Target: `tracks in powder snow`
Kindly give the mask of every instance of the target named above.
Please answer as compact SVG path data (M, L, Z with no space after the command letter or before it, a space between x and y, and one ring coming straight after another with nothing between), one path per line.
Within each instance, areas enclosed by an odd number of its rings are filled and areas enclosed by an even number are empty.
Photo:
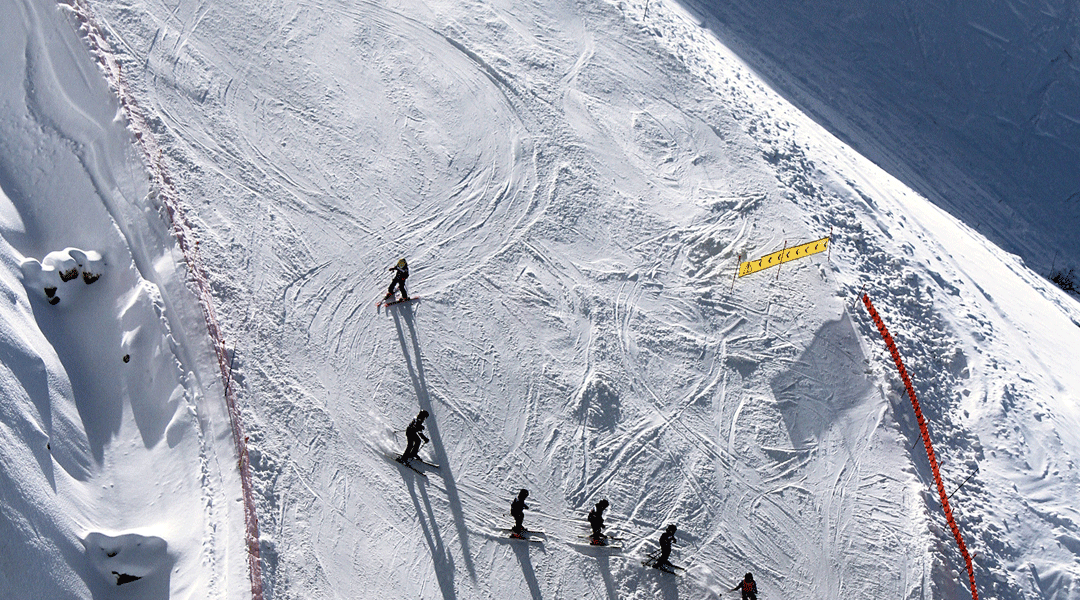
M803 444L801 414L772 399L771 380L798 362L798 320L780 296L795 296L789 273L814 286L814 270L796 266L764 296L729 291L737 251L783 243L782 225L798 231L823 225L789 218L770 230L772 187L725 163L744 149L722 106L700 106L683 93L682 66L656 50L647 31L623 27L624 15L597 4L581 14L515 19L524 5L465 3L452 19L430 18L437 4L406 14L379 3L287 2L271 15L245 13L247 5L204 7L189 21L185 2L159 28L144 64L169 62L179 101L159 97L164 127L188 142L193 197L238 197L206 211L204 247L216 245L223 262L216 284L242 301L250 344L244 370L264 423L266 521L286 557L275 567L279 593L318 596L333 580L418 596L382 574L408 567L427 593L437 585L445 598L526 592L501 577L502 557L468 542L506 510L515 488L527 486L543 500L525 517L551 531L550 549L586 530L579 517L601 494L616 500L616 517L637 550L668 520L678 520L701 565L761 564L793 596L835 579L821 545L852 543L854 498L859 482L875 421L860 412L859 427ZM435 456L445 469L425 479L385 464L381 442L419 407L433 412ZM385 268L404 253L415 266L410 283L431 301L374 317L369 298L387 283ZM542 568L560 572L558 589L579 592L577 554L551 552ZM581 579L604 579L609 598L639 581L610 571L599 559ZM261 50L235 58L228 53L228 23L251 23L242 46ZM815 173L794 155L776 155L790 181L812 180ZM515 551L533 598L543 595L533 565ZM649 61L625 74L608 62L612 55ZM873 255L874 277L903 279L880 256ZM364 56L344 66L311 57ZM204 173L215 172L235 188L217 189ZM819 284L812 299L828 306L830 294ZM752 103L740 96L739 115L754 114ZM759 131L785 131L774 123L754 122ZM837 226L837 234L854 237L862 228ZM833 471L814 463L842 457Z

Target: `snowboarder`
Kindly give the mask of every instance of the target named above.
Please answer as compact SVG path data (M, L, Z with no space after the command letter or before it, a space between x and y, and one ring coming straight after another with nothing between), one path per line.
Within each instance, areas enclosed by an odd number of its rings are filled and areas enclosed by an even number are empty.
M400 462L406 462L411 459L417 458L418 451L422 443L426 443L430 441L424 434L424 421L430 414L425 410L421 410L406 428L407 446L404 452L398 460Z
M673 567L669 560L672 545L675 541L675 535L677 528L675 524L669 524L664 532L659 539L659 543L661 551L659 556L652 565L657 568Z
M526 530L523 526L523 510L530 508L524 503L529 494L527 489L521 489L518 494L517 498L511 504L510 514L515 518L515 525L512 529L512 534L520 538Z
M734 587L731 591L741 590L742 594L742 600L756 600L756 584L754 581L752 573L747 572L744 577L744 580Z
M604 535L601 530L604 528L603 511L609 506L609 502L605 499L601 499L588 514L588 518L592 531L591 541L593 545L603 544Z
M388 301L392 299L394 295L395 287L401 292L401 301L408 301L409 297L405 287L405 282L409 275L408 267L406 260L402 257L395 266L387 270L395 272L394 278L389 286L387 295L385 296L384 301Z

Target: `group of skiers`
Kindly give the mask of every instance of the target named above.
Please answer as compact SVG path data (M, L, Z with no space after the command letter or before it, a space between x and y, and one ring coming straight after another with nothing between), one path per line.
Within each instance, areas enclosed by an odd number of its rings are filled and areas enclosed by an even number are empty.
M659 553L646 562L649 566L668 571L676 567L670 561L672 547L676 542L675 535L678 527L674 524L669 524L659 538ZM604 545L607 537L602 531L604 527L603 513L611 505L607 499L600 499L588 513L587 517L591 530L590 540L593 545ZM523 526L524 510L529 509L524 500L530 495L527 489L521 489L517 497L511 504L510 514L514 517L515 521L511 536L522 537L527 531ZM757 589L752 573L747 572L743 580L730 591L742 591L742 600L756 600Z
M604 524L603 513L610 505L607 499L601 499L588 514L588 521L592 530L591 541L593 545L604 545L606 536L602 531ZM669 524L659 539L660 553L652 562L652 566L659 568L669 568L673 566L669 560L672 546L675 542L675 534L678 527L674 524Z
M416 417L410 422L405 431L407 440L406 448L397 461L407 465L410 460L418 459L418 452L422 444L431 441L424 433L425 427L424 423L430 414L425 410L420 410ZM669 524L659 538L660 553L646 563L658 569L670 570L675 567L669 560L678 527L674 524ZM603 533L604 523L603 513L611 505L606 499L601 499L588 514L587 518L591 529L590 543L594 545L606 545L607 536ZM523 525L525 510L529 509L525 501L529 494L528 489L520 489L515 499L511 502L510 513L515 521L510 536L523 539L528 531ZM389 270L395 273L383 302L393 300L395 288L400 291L402 301L408 301L409 297L405 288L405 281L409 275L407 262L403 257ZM741 590L743 600L756 600L756 584L751 573L746 573L744 579L732 591Z
M588 514L587 518L591 529L590 541L594 545L606 545L607 536L602 532L604 526L603 513L610 505L607 499L601 499ZM675 542L675 534L678 527L674 524L669 524L659 539L660 552L653 562L652 567L663 568L672 566L669 559L672 546ZM510 513L516 521L511 533L511 537L522 537L527 531L523 526L523 511L529 507L524 502L529 494L527 489L521 489L517 497L511 504Z

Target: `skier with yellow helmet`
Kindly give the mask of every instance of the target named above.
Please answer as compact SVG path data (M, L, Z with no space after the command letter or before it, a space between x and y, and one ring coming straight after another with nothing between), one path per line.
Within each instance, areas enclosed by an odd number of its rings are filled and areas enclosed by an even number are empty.
M408 301L409 297L405 287L405 282L409 275L408 266L406 260L402 257L394 267L390 267L388 271L394 271L394 278L389 286L387 294L384 299L384 302L392 299L394 295L395 287L400 291L401 297L401 301Z

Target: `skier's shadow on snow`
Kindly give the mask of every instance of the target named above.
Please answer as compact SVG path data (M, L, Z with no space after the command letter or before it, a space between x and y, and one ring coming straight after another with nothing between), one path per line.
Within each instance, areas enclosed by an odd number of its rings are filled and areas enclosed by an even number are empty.
M542 600L542 595L529 552L533 543L513 540L509 538L504 538L504 543L509 543L522 567L523 574L530 591L532 600Z
M393 317L399 340L409 374L414 386L420 408L434 415L430 395L427 388L424 368L416 328L412 303L402 303L394 306L390 312ZM467 570L474 583L477 579L468 544L469 538L460 497L452 473L448 458L439 432L437 419L431 418L426 423L436 461L440 466L438 472L444 480L448 500L454 517ZM408 330L408 342L405 333L406 326Z
M435 566L435 574L441 590L444 600L455 600L457 595L454 586L454 567L452 557L445 545L437 523L425 485L416 478L403 473L410 494ZM423 500L423 507L416 491L419 490L419 495Z
M617 593L615 583L610 568L610 562L609 557L605 555L597 556L597 564L606 589L607 595L610 600L618 600L619 597Z
M678 600L679 596L677 582L677 576L655 569L649 568L656 580L656 582L663 600Z

